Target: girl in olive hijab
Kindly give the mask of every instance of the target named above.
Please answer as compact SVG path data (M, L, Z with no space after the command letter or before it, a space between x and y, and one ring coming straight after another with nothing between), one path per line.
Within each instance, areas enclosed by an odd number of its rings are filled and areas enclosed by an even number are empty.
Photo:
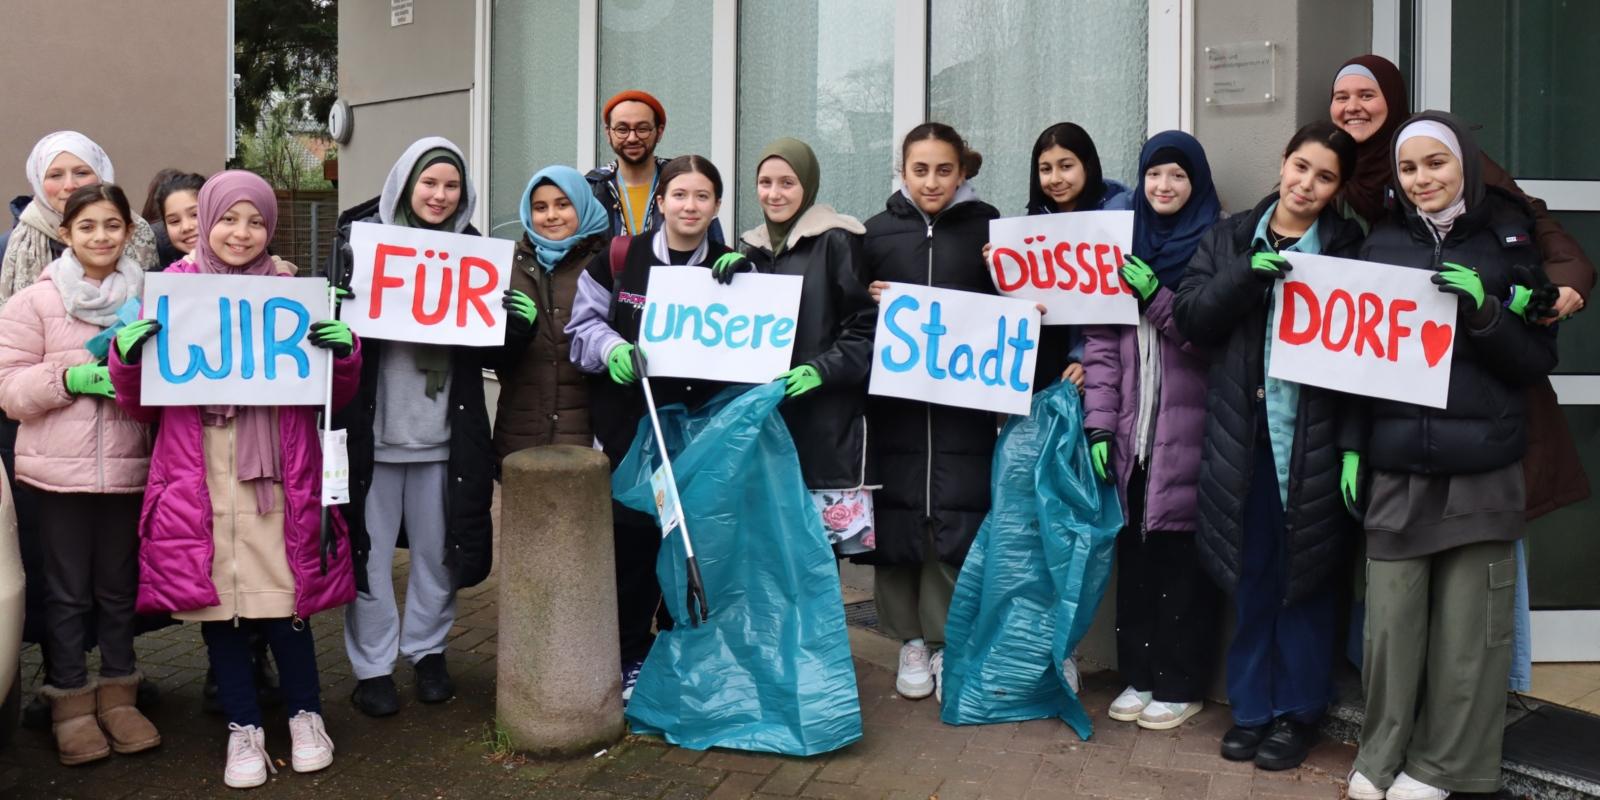
M858 274L864 225L817 201L821 170L811 148L795 138L782 138L763 149L757 164L757 195L765 222L742 234L742 251L760 273L803 276L802 295L791 370L777 378L786 382L789 399L781 409L796 444L804 476L830 538L843 554L862 552L873 547L872 506L865 473L865 384L869 373L877 309Z

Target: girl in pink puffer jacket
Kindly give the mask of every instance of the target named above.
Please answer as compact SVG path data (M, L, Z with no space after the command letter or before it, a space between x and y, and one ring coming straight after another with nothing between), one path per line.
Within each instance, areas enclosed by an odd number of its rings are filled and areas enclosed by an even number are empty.
M36 490L40 539L44 551L49 662L44 695L50 699L60 761L70 765L155 747L161 740L156 728L133 706L139 679L133 648L140 500L147 479L150 445L148 429L118 408L104 359L109 338L105 330L117 325L119 308L142 292L143 271L124 251L133 222L127 198L115 184L99 184L78 189L66 201L60 234L70 249L46 268L39 280L7 301L0 313L0 409L21 423L16 442L16 479ZM92 611L102 657L98 683L87 674L84 643Z

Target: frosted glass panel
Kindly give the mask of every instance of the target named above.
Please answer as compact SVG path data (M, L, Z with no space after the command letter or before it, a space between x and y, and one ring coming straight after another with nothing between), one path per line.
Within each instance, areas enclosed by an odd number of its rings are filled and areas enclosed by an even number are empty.
M930 118L953 125L985 158L976 186L981 196L1009 216L1023 213L1033 169L1029 162L1034 139L1049 125L1062 121L1078 122L1094 137L1106 177L1129 183L1146 133L1147 3L1122 0L932 0L930 11L929 82Z
M620 90L641 89L655 96L665 107L668 122L655 155L666 157L692 153L710 156L711 134L711 103L712 3L701 0L600 0L598 99L600 105ZM616 160L597 110L597 165ZM726 179L729 165L717 164Z
M755 193L756 158L769 142L784 135L802 139L814 149L821 165L820 201L863 220L882 209L893 178L892 86L893 4L882 0L819 0L810 3L742 2L739 35L737 166L719 165L737 188L738 227L741 232L763 221Z
M516 205L527 182L534 172L549 164L573 164L576 159L575 125L571 111L577 106L578 21L577 4L566 0L531 0L493 5L489 188L487 197L491 234L512 239L522 236Z

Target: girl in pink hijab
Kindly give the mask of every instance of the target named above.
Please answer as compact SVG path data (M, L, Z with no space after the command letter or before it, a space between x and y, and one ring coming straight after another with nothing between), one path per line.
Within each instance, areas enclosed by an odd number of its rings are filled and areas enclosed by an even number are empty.
M141 516L140 582L136 606L145 613L168 612L178 619L200 622L231 734L224 780L238 789L260 785L274 769L266 750L249 643L252 632L268 640L277 666L292 739L291 763L296 772L318 771L332 763L333 745L324 728L310 616L346 604L355 597L347 529L336 511L332 514L333 537L325 548L321 537L321 455L316 406L143 406L139 360L143 345L161 328L158 321L144 318L119 332L109 363L119 405L138 419L159 424ZM193 262L177 261L166 273L294 276L276 265L267 251L278 217L273 190L254 173L228 170L209 179L198 194L200 231ZM334 354L333 404L337 409L353 398L360 375L360 346L344 322L324 321L311 325L310 341Z

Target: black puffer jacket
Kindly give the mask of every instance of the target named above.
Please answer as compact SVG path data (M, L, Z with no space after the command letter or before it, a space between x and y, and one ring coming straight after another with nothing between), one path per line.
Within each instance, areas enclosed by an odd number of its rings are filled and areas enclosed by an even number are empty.
M1501 305L1515 280L1513 266L1538 267L1541 257L1533 236L1533 212L1524 201L1496 187L1484 187L1477 155L1464 153L1467 211L1454 222L1443 241L1436 242L1431 230L1407 199L1401 198L1403 213L1375 228L1360 249L1360 259L1438 272L1445 261L1476 269L1484 285L1486 319L1470 322L1459 314L1455 329L1447 408L1440 409L1380 399L1368 400L1371 432L1366 451L1369 466L1382 470L1428 474L1459 474L1485 472L1520 461L1527 450L1526 388L1542 380L1557 364L1556 334L1547 326L1529 325ZM1454 118L1429 112L1417 116L1456 126ZM1470 137L1461 135L1463 149L1476 149Z
M483 385L483 370L494 368L514 350L513 356L526 346L525 341L498 348L451 347L450 406L450 452L448 461L446 497L440 498L446 509L446 560L455 590L473 586L485 580L492 566L492 517L490 511L494 484L499 476L499 461L494 450ZM365 525L365 503L374 471L376 402L383 341L363 338L362 376L357 398L334 415L334 427L347 430L351 502L341 509L349 527L358 590L368 591L366 562L372 546ZM352 222L378 222L376 198L341 214L328 272L341 286L349 283L348 245ZM463 233L479 235L470 225Z
M1224 590L1236 588L1241 571L1244 515L1257 448L1272 445L1258 433L1257 407L1264 394L1263 350L1271 288L1252 275L1250 264L1256 227L1278 198L1273 193L1250 211L1219 222L1207 235L1187 268L1177 293L1175 309L1176 324L1188 339L1212 351L1205 431L1197 494L1197 541L1202 564ZM1363 441L1360 402L1354 397L1310 386L1301 386L1286 506L1287 580L1286 605L1306 598L1337 573L1357 531L1338 494L1342 450L1359 450ZM1359 225L1325 209L1317 223L1322 255L1353 257L1362 235Z
M925 547L929 531L940 560L959 567L990 507L990 470L998 424L994 413L872 395L868 401L869 480L882 482L874 497L877 550L854 559L869 564L921 564ZM902 192L890 196L886 209L866 222L864 282L889 281L992 294L996 292L980 253L989 238L988 223L1000 215L994 207L978 200L969 185L964 185L948 207L930 221Z
M865 485L867 426L865 415L867 379L870 373L877 309L859 276L863 257L861 235L865 230L861 223L824 205L814 205L797 220L789 235L789 244L775 260L764 224L743 234L743 251L761 273L804 276L792 366L809 364L817 370L823 385L802 396L785 401L780 408L796 446L807 486L812 489L854 489Z

